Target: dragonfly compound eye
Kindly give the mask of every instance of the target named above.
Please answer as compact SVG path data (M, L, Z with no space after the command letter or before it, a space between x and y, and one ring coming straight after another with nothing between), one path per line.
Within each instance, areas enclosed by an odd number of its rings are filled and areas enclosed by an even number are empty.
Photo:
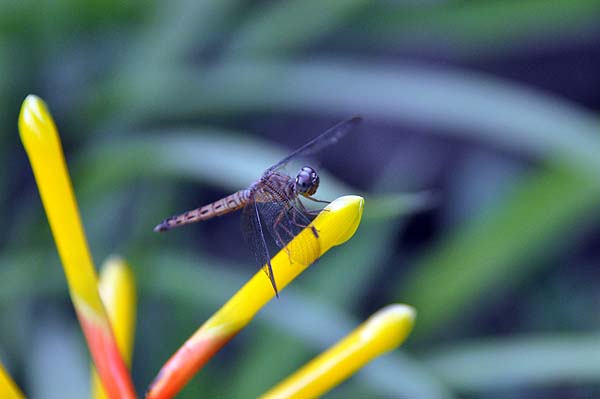
M308 166L306 166L301 169L296 178L297 189L300 194L309 196L315 194L319 185L319 177L315 170Z

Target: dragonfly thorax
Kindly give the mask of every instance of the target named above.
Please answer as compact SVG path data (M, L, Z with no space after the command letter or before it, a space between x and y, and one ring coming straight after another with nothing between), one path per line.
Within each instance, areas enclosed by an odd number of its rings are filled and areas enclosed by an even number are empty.
M304 196L311 196L316 193L319 185L319 177L316 171L312 167L308 166L304 166L297 175L295 180L296 192Z

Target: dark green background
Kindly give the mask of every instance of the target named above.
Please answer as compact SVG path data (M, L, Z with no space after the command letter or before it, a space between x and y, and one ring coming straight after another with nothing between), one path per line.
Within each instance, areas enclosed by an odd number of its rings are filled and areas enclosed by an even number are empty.
M410 303L419 311L415 331L402 349L376 361L327 397L459 398L594 397L600 396L599 270L600 139L600 0L421 1L287 1L181 0L158 2L8 0L0 3L0 324L0 358L30 398L87 398L88 356L68 295L59 261L16 126L20 103L29 92L44 98L58 123L91 249L98 265L113 252L125 256L135 268L140 304L132 375L141 394L170 354L256 270L240 235L238 215L158 235L151 228L165 216L215 200L253 181L267 166L336 122L360 114L365 120L361 129L319 156L322 185L318 195L327 200L348 192L365 196L364 220L353 240L329 253L289 287L195 377L180 397L255 397L348 332L376 310L392 302Z

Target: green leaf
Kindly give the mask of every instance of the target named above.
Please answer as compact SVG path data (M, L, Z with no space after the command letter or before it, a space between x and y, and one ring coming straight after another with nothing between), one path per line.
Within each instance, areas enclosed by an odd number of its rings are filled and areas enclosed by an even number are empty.
M153 14L148 23L144 25L138 34L138 39L133 41L127 62L124 63L122 72L129 74L127 78L134 78L134 75L146 66L155 62L162 63L172 63L180 61L192 51L202 50L218 37L218 34L229 27L232 15L240 5L240 0L205 0L201 1L189 0L177 0L166 3L158 2L152 11Z
M481 217L467 222L449 234L412 266L412 271L396 288L394 296L415 307L419 312L419 320L415 329L417 337L422 338L435 331L439 333L442 326L452 320L461 320L494 295L521 282L544 264L536 260L541 256L549 257L562 245L569 245L578 226L596 219L600 215L595 210L600 199L600 186L596 180L563 167L555 167L525 178L508 198L497 207Z
M154 77L138 87L123 88L128 94L122 107L127 110L129 117L140 118L159 115L175 117L222 114L227 115L261 111L326 112L347 116L359 114L365 117L400 122L411 122L439 128L435 133L490 142L517 152L550 159L563 158L594 173L600 168L600 141L596 134L600 129L600 122L596 116L562 99L488 76L456 70L430 68L423 65L398 65L393 67L338 59L332 60L321 59L312 61L291 63L279 62L229 63L216 68L195 70L187 69L147 72Z
M364 0L351 0L324 2L317 0L290 0L283 2L268 3L258 7L252 12L233 36L226 55L231 56L249 56L253 57L290 52L304 47L329 33L338 29L350 17L367 7L368 2Z
M56 252L29 249L25 252L20 252L4 251L0 259L0 306L4 306L9 307L19 301L39 295L55 295L61 292L66 292L67 285L59 268L58 257Z
M600 355L600 336L596 334L556 334L544 335L519 336L508 338L471 341L445 349L441 349L430 352L424 356L424 363L438 374L448 385L461 392L470 394L517 386L533 387L542 385L577 384L595 384L600 378L600 365L597 360Z
M555 0L550 2L543 0L489 0L476 2L445 2L428 7L422 5L410 7L379 3L370 8L356 26L356 40L369 42L372 46L385 48L402 46L439 48L439 42L443 41L444 51L478 57L487 56L510 50L521 49L544 42L553 42L556 38L556 33L560 31L562 40L581 40L582 36L593 40L593 28L597 23L597 16L600 11L600 3L596 0Z
M208 183L233 191L247 187L261 176L265 169L285 156L290 150L285 151L273 144L254 139L241 133L218 129L200 128L198 129L175 129L142 135L137 135L94 143L81 156L74 169L77 173L75 178L84 184L86 190L98 191L116 185L125 184L133 179L143 177L182 177ZM338 194L351 192L347 187L325 172L319 171L323 183L318 194L324 198L334 198Z

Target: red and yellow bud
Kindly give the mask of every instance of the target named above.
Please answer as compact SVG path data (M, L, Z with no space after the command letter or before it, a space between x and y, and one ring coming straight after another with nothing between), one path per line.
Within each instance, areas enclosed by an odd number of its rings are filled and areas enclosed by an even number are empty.
M71 297L95 365L108 395L115 398L135 398L133 385L126 366L121 356L99 293L96 274L79 215L78 208L64 157L60 140L55 124L43 101L34 95L29 95L23 103L19 119L19 128L21 139L28 155L67 280Z
M260 270L218 311L196 331L162 368L147 394L146 399L166 399L174 397L201 367L224 345L252 320L255 315L275 294L270 282L264 272ZM311 223L318 230L319 240L318 251L302 255L303 261L292 260L285 248L272 258L271 263L277 286L282 289L307 268L313 262L334 246L339 245L350 239L357 229L361 219L364 200L357 196L345 196L337 199L327 206ZM302 240L314 240L314 234L310 227L300 232L287 246L291 248L306 248L315 246L302 244Z
M130 267L123 259L113 256L105 261L101 269L100 276L100 284L99 288L101 297L109 317L121 356L129 367L131 362L133 348L135 325L136 303L136 297L135 280ZM92 380L92 398L101 399L108 398L102 386L100 380L94 368Z

